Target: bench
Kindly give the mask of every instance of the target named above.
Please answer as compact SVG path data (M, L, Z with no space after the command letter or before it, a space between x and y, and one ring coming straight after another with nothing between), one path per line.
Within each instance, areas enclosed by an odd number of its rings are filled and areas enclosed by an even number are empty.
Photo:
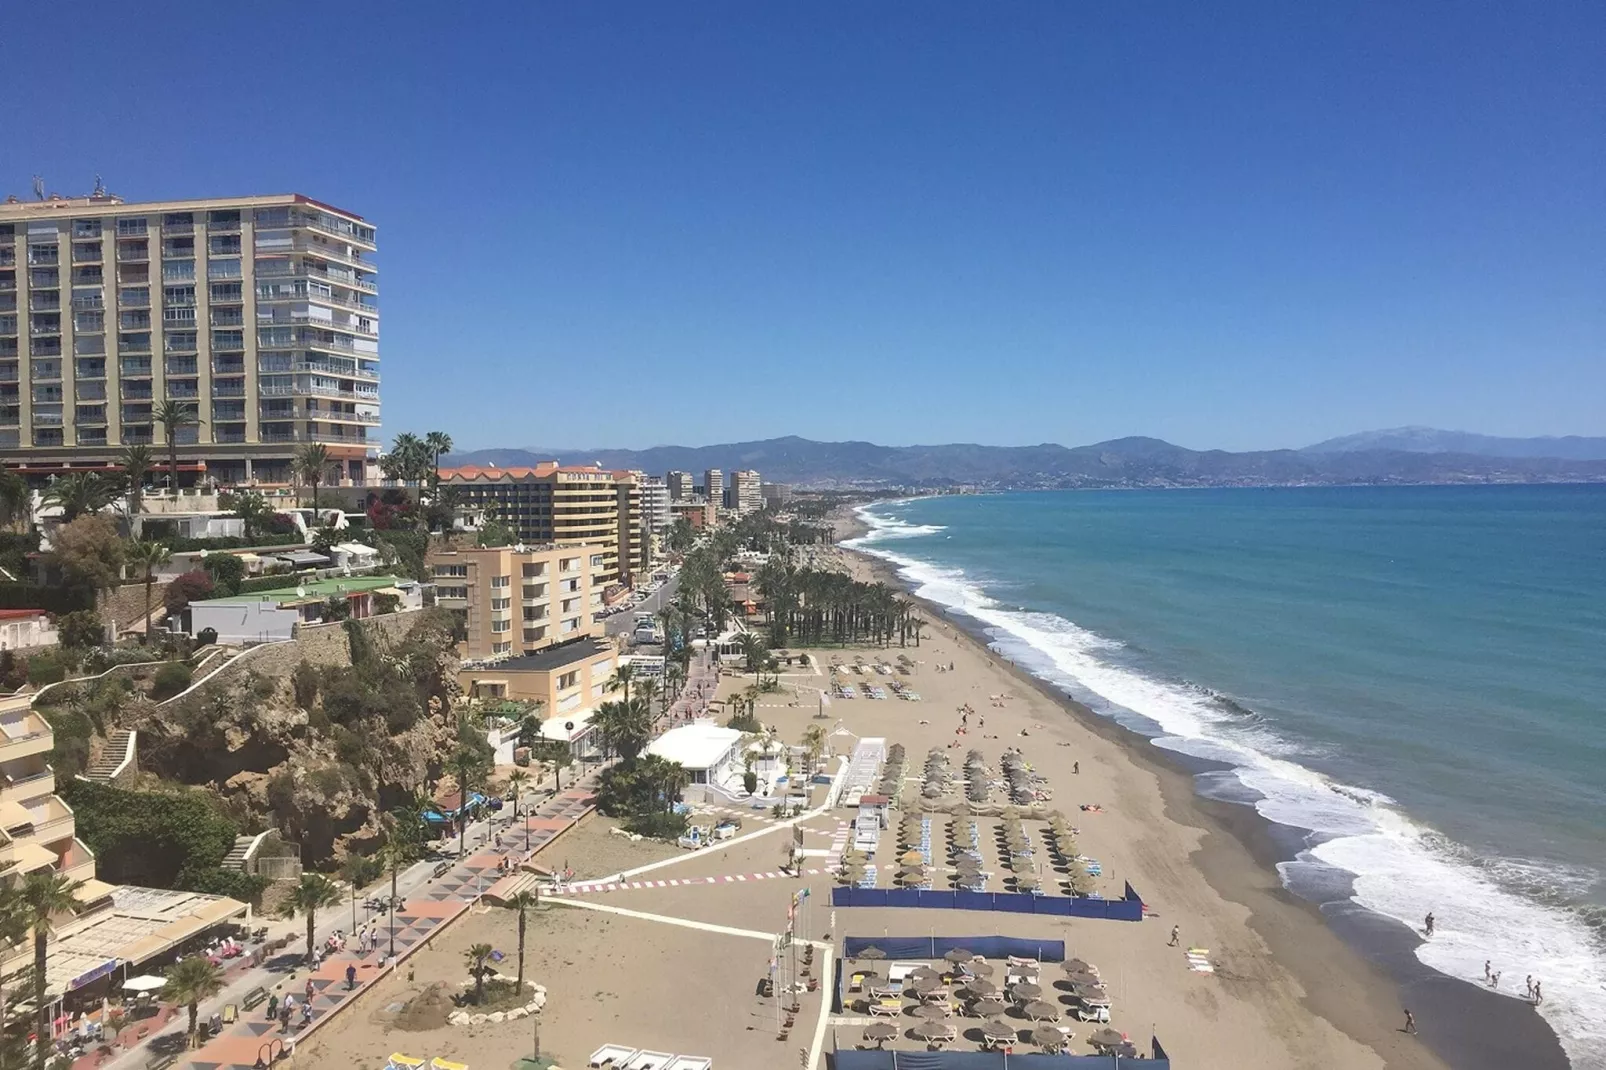
M251 1010L265 1002L268 998L269 994L267 989L263 987L256 987L249 991L240 1003L245 1010Z
M433 877L438 878L446 874L452 868L452 864L448 861L441 861L434 866L433 871Z
M165 1069L171 1067L178 1061L178 1053L170 1053L172 1054L161 1055L147 1061L145 1065L146 1070L167 1070Z

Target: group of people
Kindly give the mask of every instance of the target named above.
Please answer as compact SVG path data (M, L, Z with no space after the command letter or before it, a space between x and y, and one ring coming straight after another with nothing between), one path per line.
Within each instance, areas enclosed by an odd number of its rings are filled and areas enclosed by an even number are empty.
M1530 974L1525 977L1525 999L1536 1006L1543 1002L1542 982L1538 981ZM1483 966L1484 982L1488 988L1499 990L1501 971L1493 969L1492 960L1486 960ZM1431 938L1435 935L1436 920L1433 913L1429 912L1425 917L1422 931L1425 938ZM1411 1011L1407 1008L1404 1012L1406 1023L1403 1031L1409 1034L1416 1034L1415 1020Z
M292 1019L297 1017L297 1001L293 993L286 994L281 1003L276 992L269 995L267 1006L267 1017L269 1021L278 1020L281 1032L289 1032ZM305 991L305 997L299 1005L298 1029L311 1024L313 1014L312 1000L316 993L315 985L309 977Z

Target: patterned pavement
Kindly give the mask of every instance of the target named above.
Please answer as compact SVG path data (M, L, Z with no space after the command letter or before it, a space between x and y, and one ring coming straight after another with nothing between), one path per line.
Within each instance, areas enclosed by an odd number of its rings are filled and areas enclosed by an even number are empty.
M500 831L500 846L492 838L407 900L396 916L395 944L398 963L442 926L461 915L503 877L497 865L505 857L514 865L527 861L592 808L594 773ZM267 1019L265 1005L241 1013L239 1020L176 1065L194 1070L253 1070L260 1058L264 1064L318 1026L335 1010L359 994L384 972L378 965L379 953L364 957L352 950L329 956L311 975L316 992L312 1025L301 1028L299 1005L288 1034ZM301 1003L306 974L298 967L292 980L288 974L264 972L258 983L270 988L279 983ZM357 988L348 991L344 975L349 964L357 966ZM381 918L381 951L388 950L389 924Z

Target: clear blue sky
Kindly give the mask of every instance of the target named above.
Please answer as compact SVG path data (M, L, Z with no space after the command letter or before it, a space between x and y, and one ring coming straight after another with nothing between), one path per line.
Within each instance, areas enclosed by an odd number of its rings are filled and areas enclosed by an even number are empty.
M120 2L33 8L0 29L0 191L26 195L36 170L54 191L86 193L97 171L126 199L296 190L364 214L379 226L385 431L447 429L462 447L696 444L787 434L888 442L1078 443L1144 433L1200 448L1295 446L1349 431L1411 423L1504 434L1606 433L1606 7L1598 0L1531 3L747 3L343 4L296 8Z

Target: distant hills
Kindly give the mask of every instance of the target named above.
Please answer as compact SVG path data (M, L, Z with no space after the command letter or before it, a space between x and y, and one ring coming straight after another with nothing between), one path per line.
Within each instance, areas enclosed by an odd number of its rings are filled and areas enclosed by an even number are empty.
M1554 458L1568 460L1606 460L1606 437L1567 436L1563 437L1511 438L1422 427L1404 427L1386 430L1370 431L1331 439L1303 448L1303 453L1329 453L1380 450L1427 453L1457 453L1489 457L1522 458Z
M1190 450L1155 438L1131 437L1074 447L1051 444L1016 447L957 444L891 447L865 442L819 442L793 436L698 447L662 446L641 450L595 449L489 449L450 455L442 463L520 466L551 460L621 469L639 469L658 476L673 469L700 476L705 469L757 469L765 480L814 487L945 487L961 485L989 488L1157 487L1465 483L1606 482L1606 439L1503 439L1466 435L1490 443L1602 443L1598 455L1560 456L1430 449L1431 435L1455 436L1461 433L1407 429L1338 438L1300 450L1239 452ZM1415 446L1371 446L1369 436L1402 435Z

